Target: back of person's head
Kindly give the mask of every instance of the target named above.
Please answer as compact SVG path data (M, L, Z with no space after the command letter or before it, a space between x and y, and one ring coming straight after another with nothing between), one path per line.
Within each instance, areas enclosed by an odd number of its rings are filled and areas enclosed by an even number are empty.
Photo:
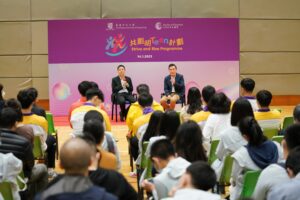
M103 125L101 121L96 119L90 119L84 123L83 129L83 133L84 135L88 135L92 136L95 140L96 144L100 144L103 141L104 135L105 134Z
M162 139L157 141L152 144L150 152L150 158L156 157L161 159L163 160L167 160L171 157L175 156L175 151L173 146L171 142L167 139Z
M295 148L289 153L289 154L286 161L286 168L290 177L295 177L300 171L300 148L299 146Z
M191 87L188 92L187 99L187 103L189 106L187 110L188 115L189 114L193 114L203 109L201 107L202 104L201 99L201 95L200 90L196 87Z
M81 95L81 96L85 96L88 89L90 89L92 86L90 81L82 81L78 86L78 90Z
M136 88L136 90L139 96L140 95L143 93L145 93L149 94L150 93L150 89L148 85L146 84L139 84Z
M202 132L199 126L196 122L190 120L180 125L177 131L175 139L175 147L177 155L186 159L187 161L192 162L200 160L207 161L207 158L202 143Z
M20 102L15 99L11 98L13 99L9 99L5 102L5 106L8 107L13 108L16 112L18 116L18 117L17 121L20 122L24 121L23 120L23 117L22 110Z
M93 81L90 81L91 87L92 88L100 89L99 88L99 87L97 83Z
M74 138L65 142L61 148L60 155L60 163L62 168L65 169L65 173L68 174L75 175L77 174L81 175L85 174L88 170L88 168L91 163L92 150L88 143L83 140L80 138Z
M257 121L252 117L245 117L238 122L238 126L240 131L243 136L246 136L246 138L248 141L249 145L254 146L258 146L260 145L268 139L263 135L263 132Z
M34 100L35 102L38 96L38 90L36 88L32 87L27 89L30 96L31 94L34 98Z
M165 112L161 120L160 128L159 133L160 135L164 135L171 141L174 139L178 128L180 125L180 118L177 112L173 110L170 110Z
M252 93L255 87L255 81L253 79L249 78L245 78L241 80L240 85L246 92L250 92Z
M216 175L214 171L210 166L209 164L203 161L198 161L193 163L186 169L186 173L190 175L191 177L192 184L194 187L194 188L202 190L207 191L212 188L213 188L216 183Z
M153 98L151 94L147 93L141 93L143 94L139 95L138 100L139 105L144 108L147 107L148 107L152 106L153 100Z
M99 112L95 110L91 110L87 112L84 116L84 122L87 122L88 120L92 120L92 119L101 121L102 124L104 122L104 118L103 115Z
M88 101L92 99L92 98L96 96L103 102L104 102L104 97L103 93L100 89L96 88L91 88L87 90L85 95Z
M215 88L212 86L208 85L203 88L201 94L202 92L202 97L205 102L208 103L210 99L216 92Z
M92 150L93 155L97 153L98 149L97 151L97 145L95 140L94 137L88 134L84 135L78 137L84 140L84 141L88 143Z
M26 89L19 91L19 92L17 96L18 101L21 103L22 109L27 109L32 105L35 100L35 98L33 94L31 93L29 93L28 89Z
M2 84L0 82L0 100L3 100L3 88L4 88Z
M210 99L208 103L208 110L213 113L218 114L225 114L230 112L231 100L222 92L218 93L215 93Z
M300 104L296 105L293 111L293 116L294 120L296 123L300 123Z
M253 110L249 101L246 99L242 97L240 97L234 102L231 113L231 125L233 126L237 126L238 122L243 118L249 116L254 117Z
M161 121L162 118L164 113L163 112L158 110L159 111L154 111L151 115L147 128L143 136L143 142L148 141L149 141L151 137L156 136L159 134L160 125Z
M287 148L289 151L299 146L300 146L300 124L294 124L290 126L286 129L286 131L284 137L286 144Z
M272 93L270 91L266 90L261 90L256 94L256 98L258 103L261 107L269 107L270 104L272 99Z
M15 126L18 119L18 115L16 111L12 108L8 107L4 108L3 108L0 113L0 127L2 128L11 129Z

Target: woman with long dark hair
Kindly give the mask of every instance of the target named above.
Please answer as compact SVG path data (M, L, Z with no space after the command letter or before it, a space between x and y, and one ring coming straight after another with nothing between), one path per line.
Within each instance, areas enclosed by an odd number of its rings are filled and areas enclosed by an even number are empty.
M201 160L203 161L207 161L207 157L206 156L205 151L202 145L202 133L200 128L196 122L190 120L180 125L178 129L175 140L175 148L177 155L181 157L186 159L187 161L192 162Z
M232 155L234 159L233 167L232 172L232 188L230 196L230 199L233 200L239 199L241 192L243 181L244 172L248 170L262 170L271 164L276 163L282 158L282 154L280 146L269 140L264 136L261 128L257 122L253 117L246 117L239 121L238 126L241 133L247 142L247 146L243 146Z
M180 118L182 122L185 122L190 119L191 115L195 114L197 112L201 111L202 109L201 95L200 90L196 87L192 87L188 90L187 101L187 105L186 105L181 109L180 114Z

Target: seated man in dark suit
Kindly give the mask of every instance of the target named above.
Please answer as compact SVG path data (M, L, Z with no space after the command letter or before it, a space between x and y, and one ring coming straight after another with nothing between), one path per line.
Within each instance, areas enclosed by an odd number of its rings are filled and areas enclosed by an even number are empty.
M130 103L134 103L136 101L134 97L132 95L133 88L131 78L125 75L126 70L124 65L119 65L117 68L118 76L114 77L112 80L112 91L115 96L116 94L116 99L118 104L120 105L121 111L120 115L121 119L121 121L124 121L124 117L125 119L127 113L125 107L125 102L126 100L130 102Z
M180 98L184 96L185 92L185 85L183 75L177 73L177 66L174 64L170 64L168 68L169 70L169 75L165 77L164 82L164 91L165 95L162 97L160 101L165 110L168 109L174 110L176 103Z

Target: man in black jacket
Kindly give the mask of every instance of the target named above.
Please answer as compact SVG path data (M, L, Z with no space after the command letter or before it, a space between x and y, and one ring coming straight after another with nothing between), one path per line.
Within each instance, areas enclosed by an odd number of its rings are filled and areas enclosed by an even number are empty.
M126 70L124 65L119 65L117 68L118 76L114 77L112 80L112 92L116 99L118 104L120 105L121 111L120 115L121 119L121 121L124 121L124 117L125 119L127 113L125 107L125 102L128 101L131 103L133 103L136 101L134 97L132 95L133 87L132 82L130 77L126 76L125 75Z
M24 174L29 180L28 185L29 193L29 199L37 192L41 190L46 186L48 182L48 178L47 169L44 164L38 164L34 165L34 159L32 147L30 142L25 137L18 135L15 131L18 118L18 114L16 112L13 108L7 107L8 108L3 108L0 114L0 152L5 154L8 153L13 153L18 159L22 160L23 164L23 170Z

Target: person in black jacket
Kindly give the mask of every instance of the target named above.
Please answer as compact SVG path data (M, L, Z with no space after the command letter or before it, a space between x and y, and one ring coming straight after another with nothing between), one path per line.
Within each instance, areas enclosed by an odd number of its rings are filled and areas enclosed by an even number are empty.
M125 75L126 70L124 65L119 65L117 68L118 76L117 76L112 79L112 91L113 95L117 101L117 102L120 106L121 110L120 117L121 117L121 121L123 121L127 114L127 112L125 108L125 102L128 101L131 103L133 103L136 101L132 94L133 88L132 82L130 77L126 76Z
M177 66L174 64L169 64L168 68L169 72L169 75L166 76L164 80L164 95L161 99L161 104L164 108L165 110L168 109L174 110L175 106L177 101L182 98L185 94L185 87L184 78L182 74L177 73Z
M32 147L31 143L25 137L18 135L15 131L17 127L16 126L18 118L18 114L13 108L7 107L8 108L3 108L0 114L0 153L13 153L18 159L22 160L23 164L23 170L24 174L29 180L28 184L29 194L29 200L37 192L41 190L46 186L48 182L48 178L47 169L44 164L34 164L34 159Z

